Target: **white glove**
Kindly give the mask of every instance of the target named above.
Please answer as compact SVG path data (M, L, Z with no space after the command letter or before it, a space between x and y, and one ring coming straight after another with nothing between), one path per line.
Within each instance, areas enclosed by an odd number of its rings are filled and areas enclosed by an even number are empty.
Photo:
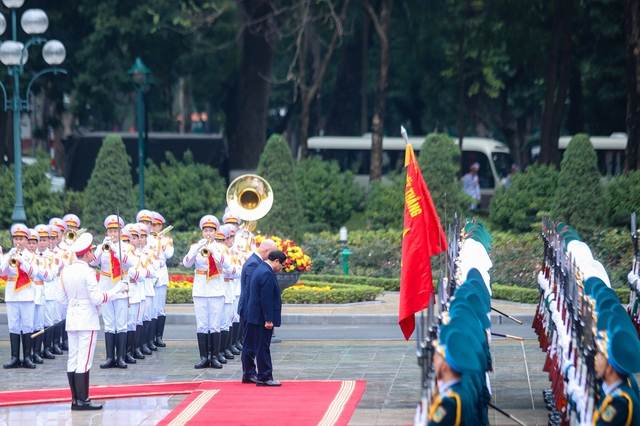
M153 261L153 267L157 270L162 268L165 264L166 263L162 260L156 259L158 260Z
M198 243L198 249L200 249L208 245L209 241L208 239L200 239Z
M104 238L102 244L111 244L112 240L112 238L108 236L104 236L106 237Z
M628 274L628 279L629 283L633 286L640 278L636 272L632 271L631 270Z
M6 254L9 256L14 256L17 251L18 250L14 247Z

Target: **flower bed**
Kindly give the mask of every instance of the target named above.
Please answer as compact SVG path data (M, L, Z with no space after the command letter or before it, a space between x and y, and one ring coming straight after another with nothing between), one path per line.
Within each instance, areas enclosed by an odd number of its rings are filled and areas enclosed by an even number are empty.
M292 304L333 304L350 303L375 300L384 290L380 287L321 282L298 282L300 283L286 289L282 294L282 302Z
M267 236L258 234L255 237L256 244L259 246L261 242L268 238L272 239L277 245L277 249L283 251L287 257L283 266L283 271L288 272L298 271L303 272L309 272L312 266L312 262L309 256L298 246L291 240L287 239L282 239L276 236Z

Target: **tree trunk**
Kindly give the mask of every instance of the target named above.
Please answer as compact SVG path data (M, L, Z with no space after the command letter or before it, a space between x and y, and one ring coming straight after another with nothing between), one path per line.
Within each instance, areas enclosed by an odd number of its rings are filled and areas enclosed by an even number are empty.
M465 46L466 26L467 18L470 12L470 1L466 0L463 15L464 18L462 24L459 37L459 65L458 63L459 70L458 111L457 134L459 142L459 148L461 152L463 148L464 130L464 118L466 107L465 72ZM458 175L459 179L466 172L463 170L464 164L464 156L461 154Z
M382 146L384 131L384 122L386 117L387 95L389 81L390 53L389 33L393 0L380 0L380 13L379 18L367 0L363 0L368 11L379 38L380 48L380 66L379 73L375 88L375 94L374 109L372 121L372 142L370 172L370 182L380 180L382 176L382 157L383 151Z
M583 94L582 87L581 73L578 67L574 63L571 68L569 87L569 108L567 114L567 118L566 127L570 135L573 135L584 132Z
M360 118L360 135L366 133L368 129L368 86L368 67L369 27L369 18L365 15L363 18L362 50L361 59L362 57L361 74L361 95Z
M624 25L626 44L627 103L626 124L627 133L626 162L626 166L627 170L636 170L640 169L640 59L640 0L624 0Z
M573 0L555 0L554 4L552 34L546 83L545 101L541 131L541 139L540 164L558 164L558 142L569 80L573 10Z
M235 89L232 110L227 122L230 163L231 169L253 170L257 168L259 157L265 145L267 133L267 121L270 86L270 80L272 73L274 50L271 43L273 36L273 32L270 27L271 19L261 23L251 22L269 15L273 9L273 0L246 0L238 4L240 17L246 17L246 21L240 23L243 27L241 38L241 58L238 70L239 74Z

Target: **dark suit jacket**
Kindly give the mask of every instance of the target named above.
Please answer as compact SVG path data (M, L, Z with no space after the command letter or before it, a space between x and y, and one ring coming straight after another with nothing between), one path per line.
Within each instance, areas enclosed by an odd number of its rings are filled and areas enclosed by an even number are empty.
M247 317L247 322L251 324L262 325L268 321L273 322L275 328L281 326L281 303L280 290L275 273L271 267L267 262L264 262L257 267L252 275L249 287L249 296L246 309Z
M248 302L249 288L249 284L253 273L257 266L264 262L258 254L254 253L247 259L242 268L241 275L241 293L238 304L238 312L241 318L246 319L246 306Z

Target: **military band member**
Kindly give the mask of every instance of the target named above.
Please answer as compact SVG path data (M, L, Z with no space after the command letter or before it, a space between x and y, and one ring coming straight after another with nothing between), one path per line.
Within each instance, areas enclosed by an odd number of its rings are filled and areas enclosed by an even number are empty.
M70 248L74 253L75 261L61 272L61 286L58 291L57 300L62 305L68 307L67 326L69 337L69 355L67 365L67 375L72 395L71 410L98 410L103 407L92 402L89 397L90 370L95 352L97 337L97 332L100 328L99 317L97 307L115 297L127 289L127 284L119 280L106 292L100 291L95 272L88 264L94 259L93 248L93 237L88 233L83 233Z
M216 232L220 225L218 219L212 215L202 217L199 224L202 231L202 239L197 243L192 245L189 251L183 260L184 266L189 267L195 265L195 272L193 288L192 292L197 325L197 337L201 361L195 365L196 369L211 367L216 368L222 368L222 364L227 362L224 357L218 357L221 350L221 333L225 294L222 270L231 267L230 258L222 255L219 245L213 242Z
M125 363L130 364L134 364L137 362L134 356L135 337L137 325L138 317L140 313L141 300L144 299L144 285L142 276L146 275L146 271L140 272L141 265L139 259L136 266L128 268L127 277L129 288L128 296L129 308L127 318L126 348L124 358ZM131 244L134 249L133 253L137 256L139 255L139 229L137 225L133 224L127 224L122 231L121 236L122 241Z
M55 285L58 272L55 266L55 260L52 252L49 247L50 243L51 230L48 225L40 224L33 228L38 232L39 238L38 247L36 252L39 260L46 268L45 276L43 276L42 297L44 301L42 312L42 325L46 330L45 332L34 339L35 350L34 351L34 358L36 352L42 359L54 359L56 356L51 353L51 349L53 341L53 328L48 328L54 325L54 317L57 312L56 292ZM43 328L37 328L36 332ZM44 349L41 348L44 342Z
M30 229L30 236L28 240L29 260L36 271L34 275L34 301L35 305L33 329L35 334L43 329L46 301L44 293L44 282L53 280L50 272L47 260L38 253L38 247L40 243L40 237L38 232L34 229ZM32 351L31 358L34 364L42 364L43 360L41 356L42 352L43 335L40 334L32 340Z
M154 299L157 322L152 321L153 334L155 337L155 345L159 347L165 347L166 345L162 338L166 322L165 308L166 304L167 288L169 281L168 269L166 264L167 260L173 257L174 251L173 240L169 235L165 234L159 238L156 247L157 253L156 258L163 263L158 270ZM164 217L159 212L152 212L153 221L150 230L160 234L166 222Z
M51 268L54 277L50 284L45 282L45 296L47 303L47 307L45 311L45 318L48 314L51 325L55 325L60 323L62 319L62 312L63 308L56 302L57 294L57 289L60 285L59 277L63 264L63 251L58 246L60 232L60 228L54 224L49 224L51 238L49 242L49 248L52 257ZM45 334L45 358L52 359L57 355L63 354L60 344L60 327L56 326L47 330ZM46 348L49 348L49 353L47 354Z
M155 336L150 327L145 335L144 322L146 318L151 318L156 315L155 304L149 303L147 295L155 294L155 285L157 281L157 272L165 262L157 260L155 247L151 247L148 243L148 239L150 231L148 227L142 223L137 223L140 232L139 239L139 253L141 260L141 266L147 271L144 279L140 280L140 313L138 319L138 323L140 327L139 337L136 337L136 349L134 356L137 359L144 359L144 355L142 351L142 343L146 341L146 346L145 350L150 354L153 349L149 346L149 342L153 343ZM137 357L142 356L142 358Z
M95 254L95 260L91 261L91 266L100 266L100 285L101 291L106 292L112 289L118 281L127 279L127 270L137 264L138 259L133 252L133 246L117 239L124 226L124 221L116 215L110 215L105 218L104 225L106 229L107 235L103 241L97 248ZM128 303L128 294L119 293L102 306L102 314L105 326L106 362L100 365L101 368L127 368L124 358L127 335L127 319L129 310Z
M55 225L59 230L56 243L56 250L60 259L60 269L62 269L73 261L73 253L68 251L69 245L64 241L66 232L68 230L68 226L64 220L56 217L50 219L49 225ZM58 310L60 315L60 320L54 329L54 348L59 348L53 352L56 354L63 354L59 351L64 351L68 350L68 340L65 339L66 333L65 321L66 317L66 310L63 306L58 306Z
M0 265L0 275L8 276L5 291L5 298L7 313L7 318L10 335L11 359L9 363L4 365L4 368L16 368L22 366L26 368L35 368L36 366L30 359L32 342L31 335L33 331L33 326L35 311L35 287L34 282L36 271L28 260L30 256L26 248L29 235L29 229L24 224L14 224L11 229L14 247L4 256ZM23 362L20 361L20 344L22 334Z
M602 379L600 397L593 418L593 424L598 426L607 425L615 426L620 425L640 425L640 406L637 393L632 390L629 380L632 375L640 370L640 346L637 335L632 335L629 331L614 326L604 333L598 341L598 352L595 359L595 367L597 375Z
M215 242L220 245L220 249L223 255L230 259L231 267L223 270L224 294L225 299L224 303L221 334L221 347L219 357L223 357L228 360L233 359L235 355L241 354L235 347L231 351L232 341L232 326L234 315L235 290L233 280L240 277L241 268L236 266L238 262L234 260L234 255L231 250L233 243L233 239L231 236L231 227L228 225L222 225L217 231L215 237Z

